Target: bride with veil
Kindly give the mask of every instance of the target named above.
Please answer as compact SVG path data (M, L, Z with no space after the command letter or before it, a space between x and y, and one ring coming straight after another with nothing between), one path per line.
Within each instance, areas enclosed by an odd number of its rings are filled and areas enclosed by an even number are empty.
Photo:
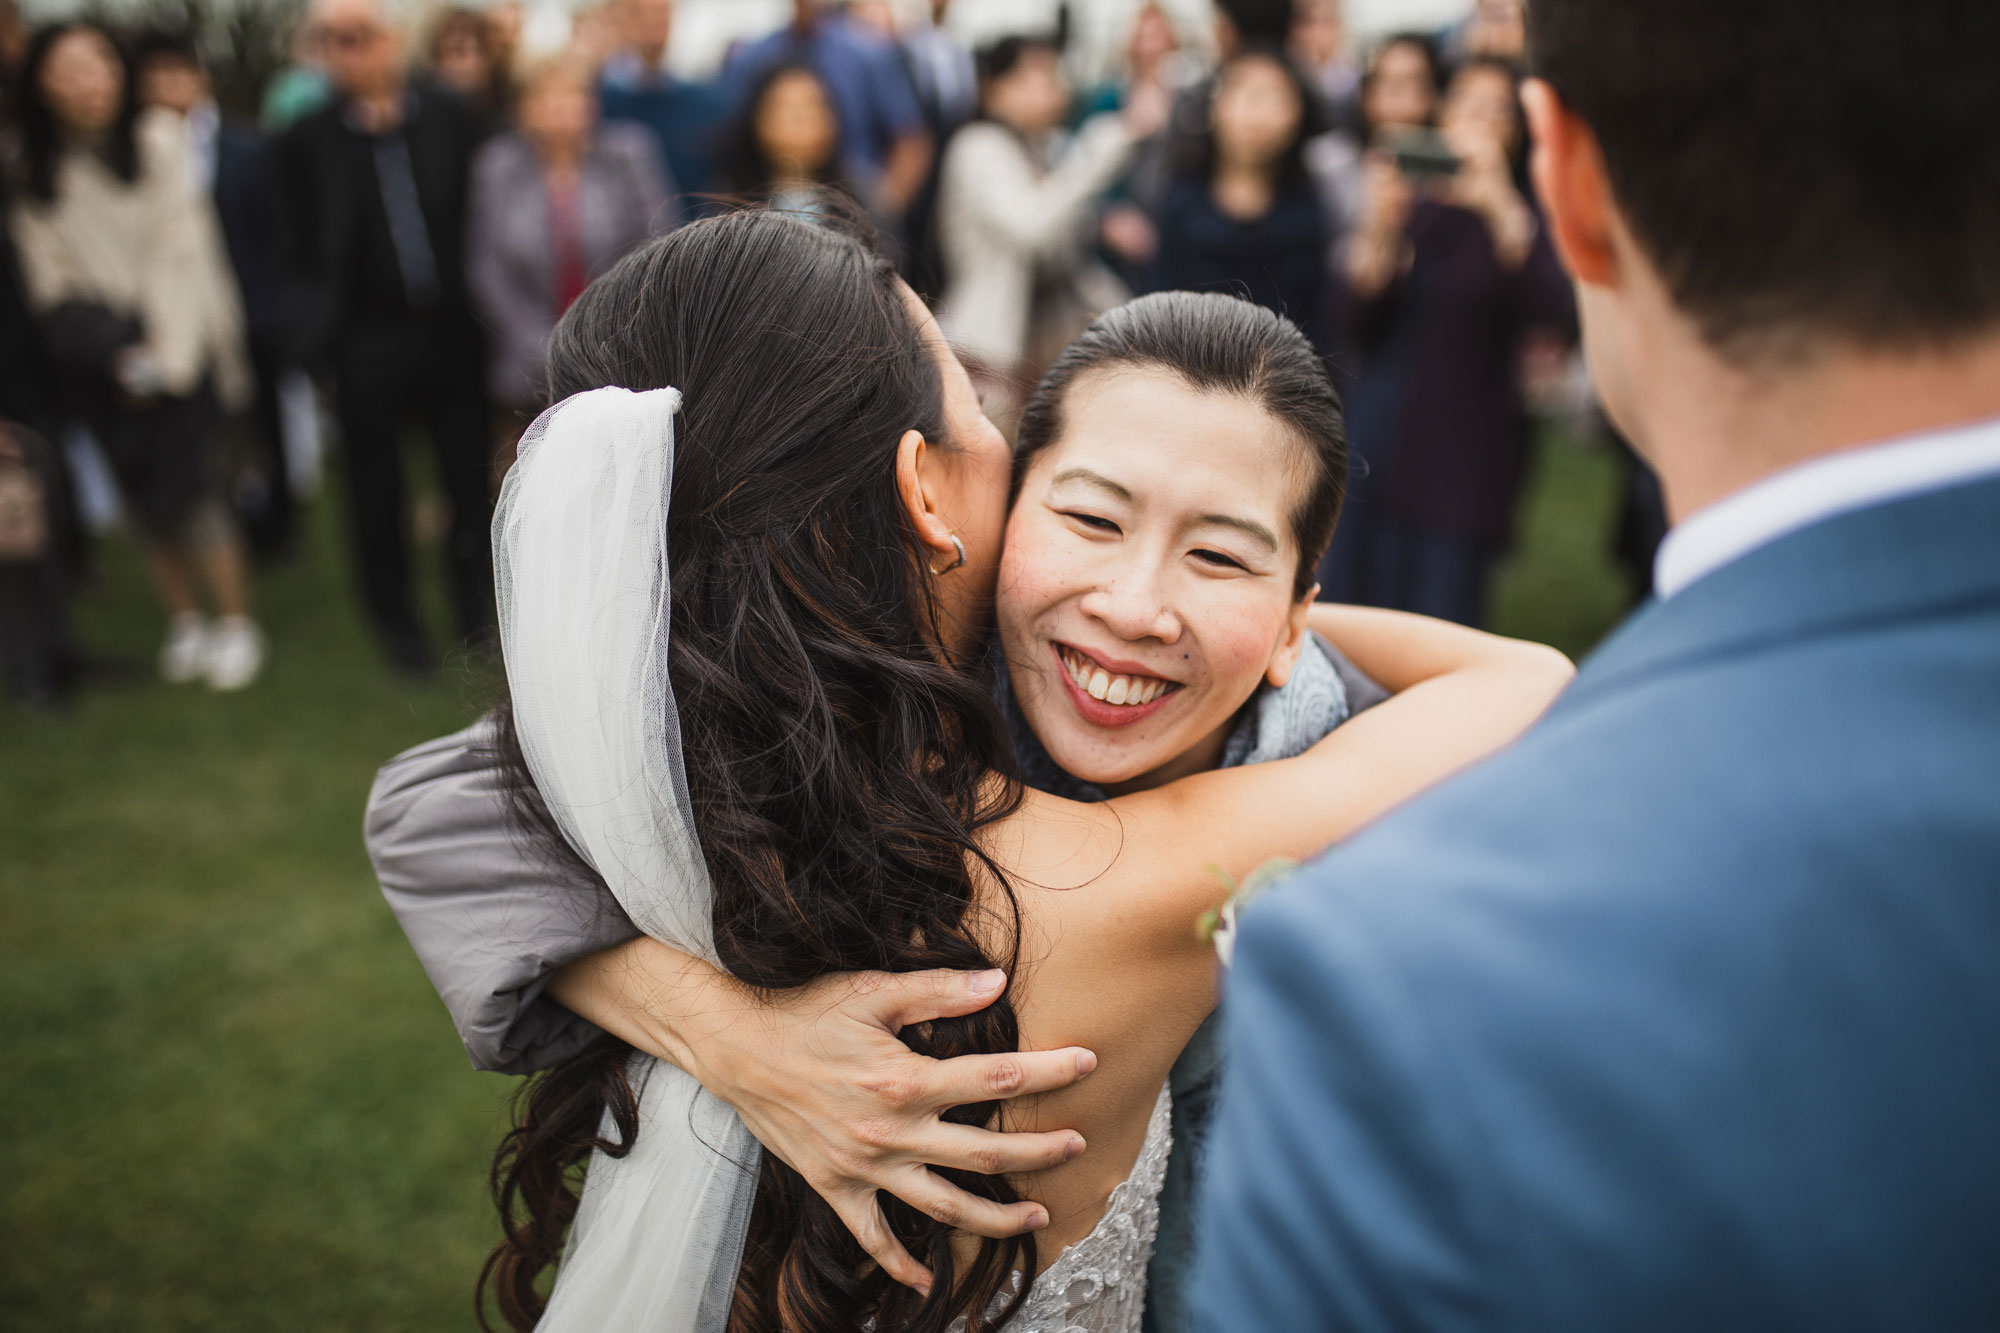
M1011 1240L984 1240L890 1200L890 1226L935 1278L921 1290L900 1285L872 1263L832 1209L685 1072L608 1042L530 1084L499 1169L508 1232L487 1273L509 1323L551 1329L1076 1329L1136 1333L1167 1136L1167 1071L1214 1002L1213 960L1191 926L1215 896L1211 862L1239 877L1271 855L1304 856L1520 732L1554 692L1547 672L1507 661L1407 691L1300 756L1086 806L1015 784L1003 726L976 668L988 632L1011 460L928 315L880 257L840 229L764 212L694 224L646 246L584 293L551 344L553 407L530 428L494 527L509 700L499 723L529 835L580 853L645 933L765 990L795 987L839 971L998 968L1010 984L989 1009L904 1029L904 1041L928 1056L1088 1045L1102 1066L1075 1088L1007 1104L1008 1128L1075 1127L1090 1154L1022 1177L947 1173L983 1198L1040 1205L1047 1226ZM966 1130L996 1123L999 1102L948 1112ZM561 1260L545 1311L536 1281ZM590 1162L580 1200L569 1169Z

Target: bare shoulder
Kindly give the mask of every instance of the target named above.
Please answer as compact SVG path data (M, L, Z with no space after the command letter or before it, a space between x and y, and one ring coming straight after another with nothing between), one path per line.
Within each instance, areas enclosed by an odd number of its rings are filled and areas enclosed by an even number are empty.
M989 831L987 849L1006 872L1022 925L1011 991L1024 1049L1043 1050L1079 1044L1097 1053L1099 1068L1084 1082L1045 1096L1015 1099L1005 1111L1007 1129L1073 1128L1082 1133L1091 1149L1073 1162L1015 1180L1025 1194L1048 1205L1053 1220L1044 1261L1094 1227L1111 1192L1132 1170L1155 1102L1181 1049L1213 1005L1212 969L1192 947L1180 948L1166 922L1182 913L1157 901L1129 852L1139 831L1115 803L1081 804L1030 791L1018 812ZM1178 935L1193 945L1193 919L1189 916Z

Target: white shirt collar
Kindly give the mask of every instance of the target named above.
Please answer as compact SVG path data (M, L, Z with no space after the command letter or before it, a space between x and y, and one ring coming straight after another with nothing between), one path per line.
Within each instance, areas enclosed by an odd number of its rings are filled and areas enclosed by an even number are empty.
M1669 532L1656 555L1654 579L1657 595L1668 599L1706 575L1784 536L1847 512L2000 473L2000 418L1835 454L1789 468L1691 515Z

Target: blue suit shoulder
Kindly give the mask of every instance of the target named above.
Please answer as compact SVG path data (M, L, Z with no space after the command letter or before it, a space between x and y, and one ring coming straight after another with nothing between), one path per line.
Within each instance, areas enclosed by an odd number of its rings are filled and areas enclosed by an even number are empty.
M1826 619L1686 639L1686 650L1592 674L1525 740L1331 853L1246 913L1224 1044L1232 1070L1212 1148L1200 1301L1210 1328L1811 1329L2000 1327L2000 1135L1992 1109L2000 1068L2000 599L1988 593L1920 612Z

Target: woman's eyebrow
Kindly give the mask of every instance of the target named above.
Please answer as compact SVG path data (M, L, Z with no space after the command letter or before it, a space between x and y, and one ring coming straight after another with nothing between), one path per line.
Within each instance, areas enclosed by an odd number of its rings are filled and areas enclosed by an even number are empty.
M1212 514L1202 516L1198 522L1204 525L1220 526L1239 531L1270 548L1274 552L1279 549L1278 539L1267 527L1254 521L1227 515Z
M1072 480L1079 480L1105 490L1130 503L1134 498L1129 489L1110 479L1089 469L1081 467L1071 467L1060 472L1051 480L1051 487Z

